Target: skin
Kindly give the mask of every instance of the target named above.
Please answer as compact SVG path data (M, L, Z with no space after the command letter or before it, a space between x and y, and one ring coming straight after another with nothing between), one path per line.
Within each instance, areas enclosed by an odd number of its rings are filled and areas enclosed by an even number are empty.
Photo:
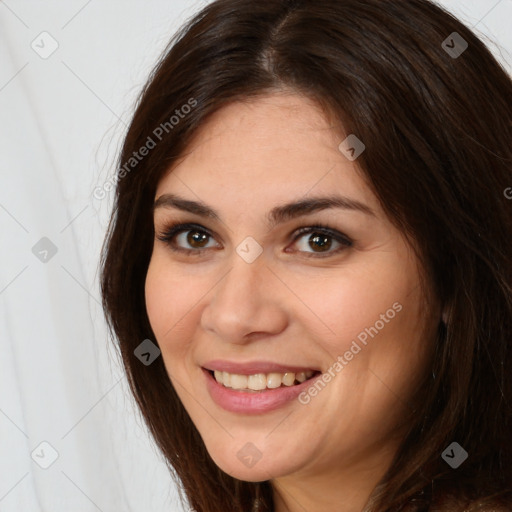
M400 232L391 224L356 164L341 153L337 146L347 136L332 127L316 104L303 96L283 91L246 102L227 105L202 126L182 160L161 179L154 199L169 193L205 203L219 212L221 222L169 207L156 208L154 218L156 237L172 222L197 222L212 234L203 245L195 244L189 231L175 236L177 247L202 251L200 256L173 252L168 243L155 239L145 287L147 312L169 376L183 404L200 433L213 460L225 472L244 481L272 480L277 511L361 511L371 492L389 466L403 435L403 424L416 388L427 371L433 335L442 313L438 304L421 290L419 262ZM364 329L374 325L398 301L403 307L306 406L295 400L278 409L255 416L225 411L213 402L205 386L201 365L214 358L242 361L262 360L321 369L325 373ZM273 207L294 200L327 195L334 191L364 203L375 212L375 217L339 208L327 209L284 222L269 230L265 216ZM294 231L321 222L354 240L353 246L336 253L340 245L332 238L326 255L307 232L294 242ZM262 255L249 264L234 250L249 235L263 247ZM249 441L261 452L261 458L251 469L242 464L236 453Z

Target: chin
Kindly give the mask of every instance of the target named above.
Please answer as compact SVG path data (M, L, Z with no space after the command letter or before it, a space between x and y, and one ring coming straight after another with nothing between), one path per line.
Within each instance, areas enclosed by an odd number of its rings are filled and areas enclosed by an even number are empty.
M237 450L224 449L212 451L208 450L215 464L223 471L233 477L240 480L250 482L259 482L285 476L294 472L303 465L307 461L292 461L288 455L284 452L280 452L277 458L272 454L273 450L268 449L269 455L260 452L249 442L244 445L241 449Z

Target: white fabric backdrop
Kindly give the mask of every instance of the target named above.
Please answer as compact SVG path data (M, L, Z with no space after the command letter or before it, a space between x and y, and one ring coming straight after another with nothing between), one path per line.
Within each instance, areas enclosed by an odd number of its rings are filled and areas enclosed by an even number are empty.
M0 512L140 512L181 511L175 486L134 406L116 355L108 340L99 300L98 257L111 205L110 196L100 201L91 196L95 186L103 184L114 171L114 159L136 96L161 51L177 28L207 1L163 0L149 2L112 0L22 1L0 2L0 236L1 249L0 282L1 323L0 328ZM464 21L502 46L490 47L510 72L512 60L512 0L441 1ZM46 59L45 55L58 43L58 49Z

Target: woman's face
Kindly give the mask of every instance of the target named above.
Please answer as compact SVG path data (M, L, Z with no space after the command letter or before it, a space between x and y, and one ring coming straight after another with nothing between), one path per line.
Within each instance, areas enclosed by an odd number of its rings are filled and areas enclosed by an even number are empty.
M156 237L146 280L146 309L170 379L217 466L240 480L255 481L344 470L379 471L395 452L401 433L398 424L411 410L412 394L427 370L433 335L441 312L433 305L431 317L425 308L416 257L398 230L390 223L355 165L338 147L343 140L312 102L299 95L274 94L249 102L231 104L215 114L201 129L185 157L158 185L154 218ZM235 387L253 387L253 391L235 390L217 382L208 370L218 370ZM161 240L171 224L194 223L165 241ZM297 230L320 224L329 228L301 233ZM337 205L314 201L326 197L339 200ZM302 372L313 378L298 385ZM303 207L283 207L305 202Z

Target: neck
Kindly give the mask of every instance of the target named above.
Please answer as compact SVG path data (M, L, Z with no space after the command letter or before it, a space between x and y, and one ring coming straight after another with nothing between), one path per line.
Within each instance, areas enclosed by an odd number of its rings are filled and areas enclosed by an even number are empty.
M343 467L332 467L308 473L302 472L296 473L272 480L274 507L274 512L303 512L308 509L317 512L361 512L368 501L370 495L389 467L395 454L396 447L392 451L388 450L373 454L371 461L367 458Z

